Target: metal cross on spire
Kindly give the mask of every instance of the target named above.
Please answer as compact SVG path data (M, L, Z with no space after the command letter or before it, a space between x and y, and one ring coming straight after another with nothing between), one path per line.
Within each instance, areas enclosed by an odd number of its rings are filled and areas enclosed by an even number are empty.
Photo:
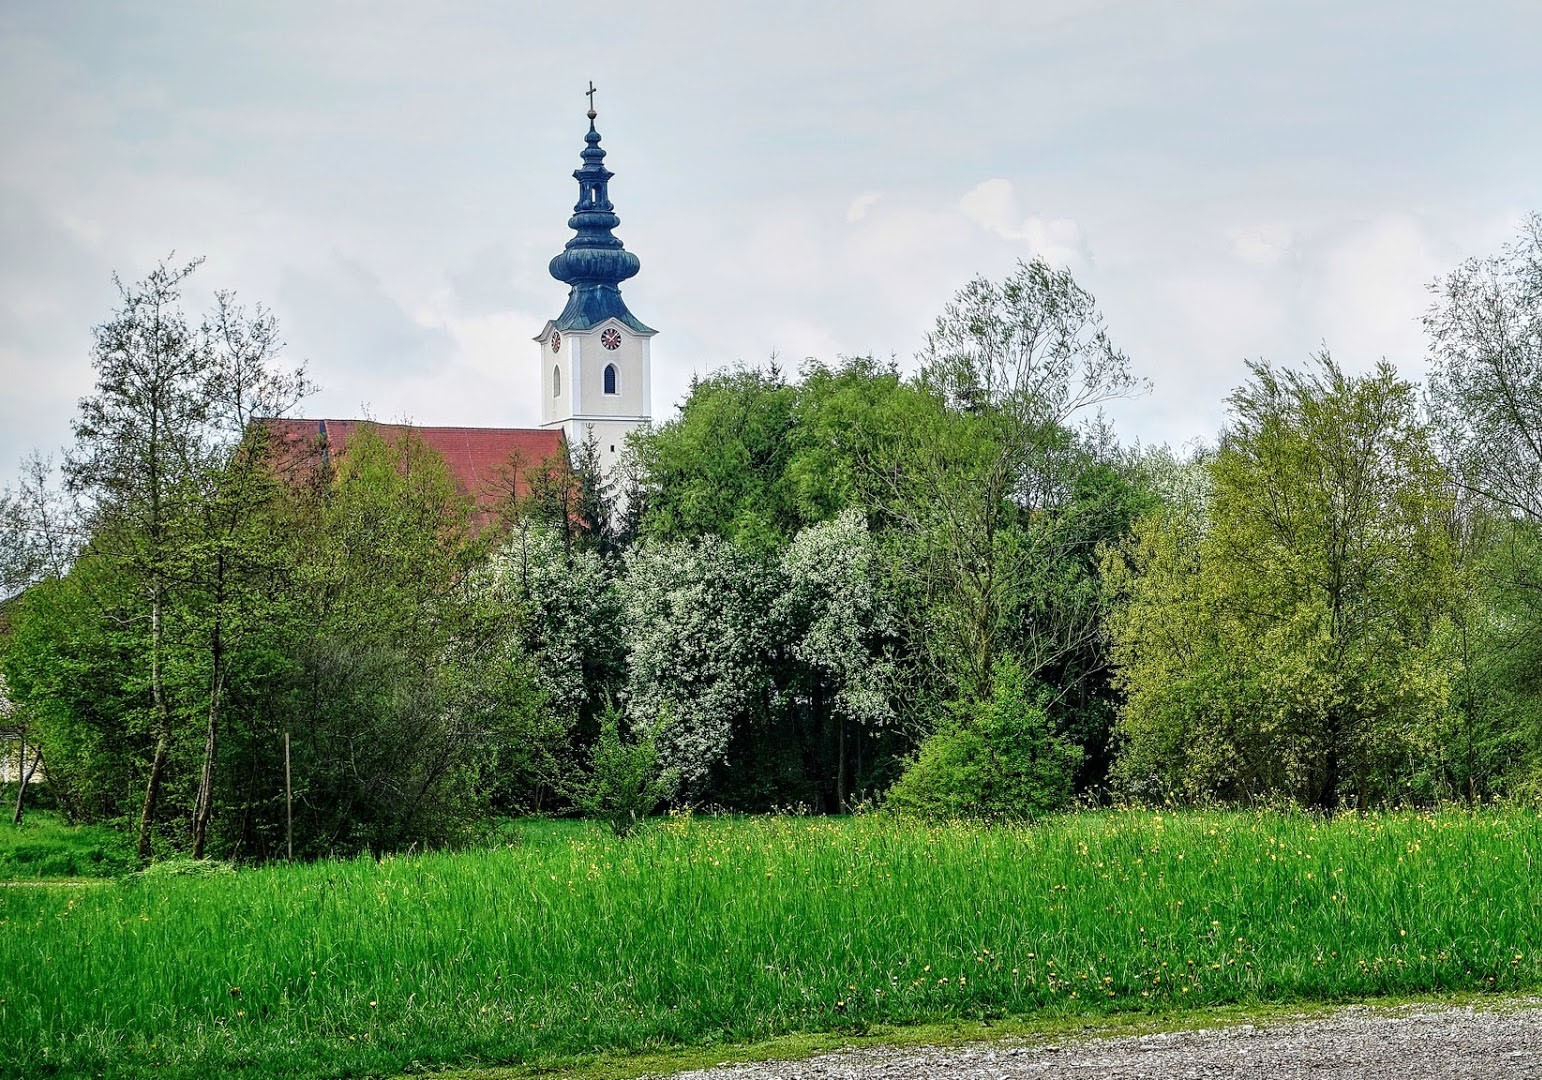
M586 94L589 99L589 109L587 114L588 118L592 120L598 116L594 106L594 97L596 89L591 79Z

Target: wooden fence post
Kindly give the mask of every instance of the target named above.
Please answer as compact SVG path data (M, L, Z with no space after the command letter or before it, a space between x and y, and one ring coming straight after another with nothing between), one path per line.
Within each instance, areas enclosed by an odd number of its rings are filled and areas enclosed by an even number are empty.
M290 753L290 734L286 730L284 738L285 780L286 810L286 836L288 861L293 862L292 796Z

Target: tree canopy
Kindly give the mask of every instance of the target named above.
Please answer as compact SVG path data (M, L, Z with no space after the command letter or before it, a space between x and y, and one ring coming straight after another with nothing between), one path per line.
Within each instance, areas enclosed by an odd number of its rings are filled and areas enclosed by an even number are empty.
M309 389L269 313L222 292L201 319L185 313L180 293L199 263L163 265L121 294L93 341L97 386L82 404L58 482L42 456L0 500L0 590L10 596L0 669L65 814L134 831L142 858L169 851L261 860L293 849L301 856L469 841L506 813L593 813L626 833L659 804L841 812L882 803L924 816L1033 820L1079 799L1289 801L1318 808L1492 798L1542 788L1542 227L1534 217L1499 255L1462 264L1433 287L1430 380L1422 390L1386 362L1351 368L1324 352L1298 365L1250 363L1213 444L1189 452L1122 446L1098 409L1146 386L1071 272L1028 261L999 281L973 280L944 305L912 368L866 356L726 368L694 382L676 414L630 438L622 475L604 475L592 440L544 461L508 461L506 506L478 510L411 426L361 426L340 455L309 455L270 442L261 417L287 412Z

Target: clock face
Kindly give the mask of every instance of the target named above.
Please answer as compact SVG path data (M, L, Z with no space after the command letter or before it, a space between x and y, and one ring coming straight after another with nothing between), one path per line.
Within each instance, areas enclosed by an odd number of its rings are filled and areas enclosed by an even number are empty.
M613 328L608 328L601 334L601 344L608 350L614 351L620 347L621 343L621 336L617 330Z
M553 331L550 342L552 351L556 353L560 351L562 337L560 331Z

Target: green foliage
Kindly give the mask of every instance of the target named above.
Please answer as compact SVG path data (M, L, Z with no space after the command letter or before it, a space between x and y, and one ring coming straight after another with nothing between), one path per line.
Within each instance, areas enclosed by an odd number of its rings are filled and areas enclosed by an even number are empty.
M672 792L674 784L662 775L654 742L647 732L631 735L623 731L624 719L620 710L612 706L602 716L599 734L591 752L587 773L572 791L573 802L585 815L607 823L616 837L629 836Z
M998 662L990 699L980 703L958 703L940 729L921 744L916 760L889 791L885 805L899 811L933 820L974 819L997 822L1030 822L1068 806L1083 750L1056 733L1045 708L1046 688L1032 686L1015 660Z
M899 464L898 452L906 443L906 433L933 409L933 399L912 382L902 379L895 364L856 356L831 366L810 359L801 372L789 435L791 446L784 475L801 522L807 524L831 520L843 510L860 509L872 515L882 504L888 477Z
M1232 419L1218 452L1202 465L1210 489L1198 500L1171 503L1142 520L1122 553L1110 556L1107 573L1126 600L1109 622L1126 703L1119 725L1125 744L1118 775L1127 788L1143 795L1248 800L1284 796L1327 808L1346 800L1360 806L1411 797L1412 763L1439 754L1452 707L1453 678L1460 666L1453 633L1464 589L1450 532L1451 491L1418 417L1414 390L1384 363L1368 376L1349 376L1324 355L1312 372L1282 372L1256 363L1253 381L1232 395Z
M11 631L0 659L15 699L28 715L34 740L46 747L50 790L65 814L74 822L126 821L139 809L145 765L153 748L152 722L141 659L147 644L147 626L134 618L138 600L107 562L82 558L67 577L41 581L15 602L10 611ZM184 783L180 794L192 797Z
M500 479L507 487L502 510L503 526L527 530L533 528L559 537L565 553L576 550L613 554L617 548L623 523L618 521L613 479L604 475L597 439L591 431L585 439L542 460L531 462L519 458L504 465Z
M797 393L774 365L766 371L742 367L695 382L679 417L635 438L632 447L642 474L643 534L669 541L712 535L757 551L780 546L797 530L799 520L785 475L791 448L789 436Z
M211 686L218 686L218 743L211 748L209 849L225 857L258 858L287 853L283 736L290 735L295 852L300 857L471 839L494 802L510 808L536 805L567 745L568 729L557 720L527 655L509 642L507 611L468 586L483 555L471 532L470 510L437 457L410 434L387 440L366 427L356 434L336 469L270 486L238 525L188 541L162 607L160 698L172 724L158 726L143 660L151 642L140 593L113 560L88 547L66 576L35 585L17 602L3 664L46 752L50 792L74 822L121 822L134 818L161 731L167 734L156 823L159 853L193 850L202 762L210 759ZM209 578L200 570L218 563L224 572Z
M1533 798L1542 793L1542 632L1542 615L1535 590L1520 585L1527 580L1542 580L1542 550L1537 529L1526 522L1484 516L1463 539L1468 555L1469 596L1453 630L1453 647L1462 662L1453 684L1453 708L1444 730L1435 735L1436 751L1415 762L1415 781L1434 795L1480 801L1515 792Z
M1537 677L1542 629L1542 215L1533 214L1524 221L1519 236L1496 256L1468 260L1431 287L1435 298L1424 322L1431 338L1432 358L1427 396L1432 419L1461 494L1459 526L1464 552L1479 580L1470 615L1460 626L1460 640L1467 676L1459 691L1464 716L1447 735L1450 749L1436 770L1442 784L1478 798L1497 789L1499 775L1528 791L1542 790L1542 686Z
M621 841L602 825L526 828L518 848L269 867L210 877L176 876L147 887L0 888L0 1073L176 1077L385 1075L512 1061L562 1074L597 1051L748 1042L787 1032L1050 1014L1084 1020L1117 1013L1229 1004L1339 1002L1377 995L1535 992L1542 982L1534 913L1542 903L1542 817L1516 809L1504 812L1368 815L1113 812L1066 815L1033 828L919 825L889 816L716 820L678 816Z
M242 853L272 852L283 843L281 734L291 733L297 855L395 848L411 842L444 843L465 839L487 807L487 787L475 779L498 744L491 732L507 702L520 699L526 673L482 633L466 578L481 553L471 534L469 501L457 491L441 459L409 432L389 440L365 427L353 435L333 477L323 476L288 513L295 606L285 649L291 668L269 684L263 719L251 742L231 747L232 755L249 762L242 816L228 847Z

